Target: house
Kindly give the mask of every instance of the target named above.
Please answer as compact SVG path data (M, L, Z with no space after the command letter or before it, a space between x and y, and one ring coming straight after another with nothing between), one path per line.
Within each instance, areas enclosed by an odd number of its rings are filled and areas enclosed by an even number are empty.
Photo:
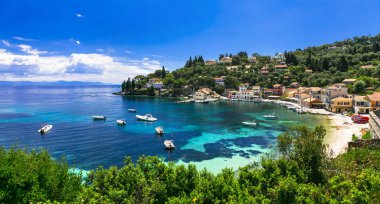
M229 66L225 68L228 70L234 70L238 69L238 66L234 65L236 66Z
M244 65L244 68L249 69L251 68L251 65Z
M217 61L215 60L206 60L205 64L206 66L213 65L217 64Z
M232 63L232 58L230 57L224 57L219 61L222 63Z
M196 91L194 95L193 95L195 100L202 100L211 99L220 98L220 95L216 93L209 88L202 88L197 91Z
M311 97L311 95L307 93L299 93L294 95L296 96L294 97L300 106L301 104L302 106L303 101L306 99L310 99Z
M330 111L336 113L351 112L353 107L353 100L352 98L338 97L331 100Z
M325 88L322 93L322 94L321 98L323 103L325 103L326 107L326 109L330 109L329 107L332 99L340 97L348 97L348 89L346 85L345 84L337 83Z
M231 91L228 96L228 98L233 99L238 99L237 95L237 91Z
M256 63L257 63L257 59L256 56L252 56L254 57L249 58L249 62Z
M315 108L322 109L325 107L324 103L319 99L311 97L307 98L306 98L302 100L301 105L305 107L311 108Z
M309 91L313 98L319 99L323 99L322 98L323 89L319 87L311 87L310 86Z
M265 76L269 74L269 67L267 66L265 66L260 69L260 73Z
M372 69L375 67L372 65L364 65L359 68L366 69Z
M287 69L287 65L285 64L277 64L279 65L275 65L275 71L277 72L281 72L289 70Z
M371 135L373 139L380 139L380 110L374 110L376 111L371 111L369 115L369 128Z
M347 79L344 79L342 83L346 85L350 85L354 84L354 81L355 83L357 79L351 78Z
M261 87L259 86L252 86L253 95L256 96L260 97L261 93Z
M264 98L268 98L268 97L273 95L274 91L273 93L273 89L271 89L267 88L263 90L263 96Z
M373 110L380 110L380 92L375 92L371 95L367 95L366 98L366 100L370 101L371 106Z
M371 103L367 96L354 96L354 109L356 113L364 114L368 114L371 110L372 111Z
M249 83L242 83L244 84L240 84L239 89L239 91L243 91L248 90L249 86Z
M273 86L273 95L279 96L283 96L282 95L284 91L284 86L280 84L276 84L274 85Z
M255 97L252 90L242 90L244 91L239 91L236 93L236 97L241 100L249 100L255 98Z
M215 84L218 84L224 86L225 85L224 80L225 77L223 75L222 77L218 77L214 78L215 82Z
M291 88L297 88L301 85L297 82L293 82L288 86Z
M148 83L146 85L147 89L148 88L152 86L156 89L162 89L164 86L161 79L159 78L150 78Z
M276 60L281 60L281 61L285 60L285 56L284 53L276 53L274 57L272 57Z

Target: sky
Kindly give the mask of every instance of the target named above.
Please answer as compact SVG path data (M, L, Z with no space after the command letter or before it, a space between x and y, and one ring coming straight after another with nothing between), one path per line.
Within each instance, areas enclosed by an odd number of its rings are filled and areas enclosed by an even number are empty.
M222 53L236 53L240 51L270 55L280 52L329 43L357 36L380 34L380 0L286 0L159 0L140 0L136 1L124 0L33 0L0 0L0 81L83 81L113 83L117 84L129 77L149 73L164 66L170 71L182 67L189 56L203 55L204 59L216 59Z

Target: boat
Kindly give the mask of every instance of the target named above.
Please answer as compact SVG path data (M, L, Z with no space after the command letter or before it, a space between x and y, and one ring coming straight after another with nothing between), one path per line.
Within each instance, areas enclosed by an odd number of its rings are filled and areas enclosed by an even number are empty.
M206 99L204 100L195 100L195 103L209 103L210 101Z
M120 119L116 121L117 124L121 126L127 125L126 124L125 120Z
M128 109L128 112L137 112L137 110L135 109Z
M46 133L52 129L53 127L53 125L46 125L44 126L40 129L38 131L41 135Z
M264 115L263 114L263 118L270 120L276 120L277 118L274 114L273 112L272 114Z
M106 120L106 117L104 116L98 116L94 115L96 116L92 116L93 120Z
M164 130L163 127L160 126L155 128L156 134L163 135L164 134Z
M165 149L169 150L173 150L175 147L173 141L174 140L165 140L164 143Z
M296 112L299 114L303 114L308 113L302 108L300 109L296 109Z
M136 115L136 118L139 120L152 122L157 121L157 118L155 118L150 114L145 114L147 115L142 116L144 115Z
M241 123L248 126L256 126L259 124L254 120L252 121L245 121Z

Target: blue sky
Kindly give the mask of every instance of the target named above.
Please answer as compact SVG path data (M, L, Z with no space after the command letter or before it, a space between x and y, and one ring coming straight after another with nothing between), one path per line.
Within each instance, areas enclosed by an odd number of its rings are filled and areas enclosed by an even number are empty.
M62 1L40 0L0 0L0 80L29 80L36 81L67 80L98 81L116 83L125 78L140 74L146 74L164 65L171 70L181 67L190 55L203 55L205 59L216 59L220 53L246 51L272 55L277 52L332 42L355 36L380 34L380 0L337 0L333 1L321 0L311 0L307 1L295 0L285 1L265 0L194 0L190 1L180 0L141 0L137 1L117 0L68 0Z

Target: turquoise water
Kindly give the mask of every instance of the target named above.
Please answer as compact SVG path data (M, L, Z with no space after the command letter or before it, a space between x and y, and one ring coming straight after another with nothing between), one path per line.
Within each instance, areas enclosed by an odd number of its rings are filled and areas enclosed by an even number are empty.
M319 124L322 118L311 115L299 115L275 104L262 104L242 102L220 102L208 104L175 104L173 100L144 97L124 97L112 95L118 87L0 87L0 145L9 147L15 144L35 148L45 147L56 159L65 155L69 163L80 169L89 170L101 165L107 167L114 165L121 166L124 156L131 156L134 161L141 155L156 155L168 161L184 164L193 163L200 168L207 168L211 171L218 172L225 167L236 169L240 166L256 161L262 153L268 152L276 140L277 136L289 126L304 124L313 126ZM149 113L158 118L158 122L152 123L136 121L134 113L128 113L127 108L136 108L139 114ZM53 124L54 128L47 134L42 136L36 132L45 123ZM171 152L164 150L163 143L166 139L173 139L177 149ZM254 119L260 122L260 126L256 128L243 126L241 122ZM261 115L274 113L278 116L279 120L275 121L266 121ZM161 137L156 135L154 130L155 126L164 126L165 134ZM107 121L93 121L91 115L107 115ZM116 119L126 119L127 126L116 126Z

